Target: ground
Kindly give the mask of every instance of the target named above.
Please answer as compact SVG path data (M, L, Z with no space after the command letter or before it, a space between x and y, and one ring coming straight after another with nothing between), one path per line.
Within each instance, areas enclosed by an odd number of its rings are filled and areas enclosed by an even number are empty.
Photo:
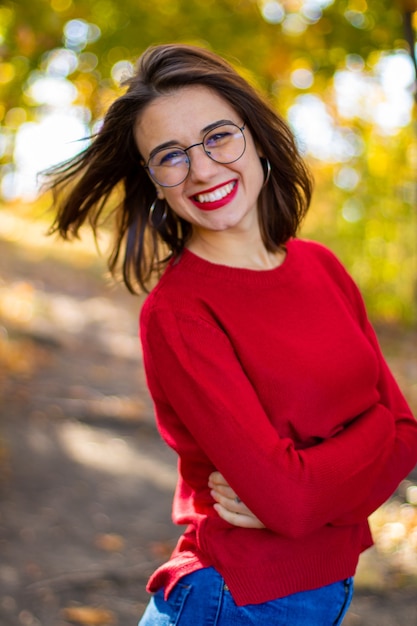
M137 317L141 301L103 279L104 262L97 260L89 246L56 244L44 238L44 224L34 225L6 210L0 216L0 489L0 626L136 625L147 601L145 586L148 575L171 551L179 531L170 523L170 508L176 473L174 456L161 442L153 423L152 408L146 389L137 334ZM346 626L409 626L417 623L417 476L414 472L401 486L395 497L374 516L373 524L378 545L363 557L358 574L354 601L345 622ZM411 403L417 406L416 330L381 327L377 328L388 359Z

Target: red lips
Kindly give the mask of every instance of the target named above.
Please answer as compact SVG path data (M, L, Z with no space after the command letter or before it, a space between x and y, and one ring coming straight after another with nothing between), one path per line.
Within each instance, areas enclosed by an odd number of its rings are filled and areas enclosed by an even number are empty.
M210 211L218 209L226 205L233 200L237 193L238 189L238 180L233 180L207 190L202 193L197 194L191 197L190 199L197 208L203 211ZM233 183L233 187L229 193L223 197L217 200L201 202L197 200L197 196L201 196L207 194L213 193L217 189L219 189L231 184Z

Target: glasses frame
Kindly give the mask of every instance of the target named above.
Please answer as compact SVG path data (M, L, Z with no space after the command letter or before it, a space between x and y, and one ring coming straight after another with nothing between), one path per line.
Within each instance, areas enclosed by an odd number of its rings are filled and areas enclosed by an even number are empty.
M191 160L188 151L193 148L198 146L202 146L205 153L213 162L224 164L230 164L236 162L242 157L246 150L246 138L244 133L246 122L244 122L242 126L232 122L227 123L222 122L208 130L204 135L202 141L193 144L186 148L183 148L179 146L170 146L170 149L178 149L185 153L187 158L188 170L183 179L179 182L172 185L166 185L159 182L152 173L149 164L151 160L160 152L166 150L166 148L157 151L149 158L144 167L148 172L153 181L161 187L168 188L172 188L178 186L184 182L189 175L191 167ZM239 157L230 161L225 161L225 162L214 159L206 149L205 144L206 137L217 129L225 126L234 126L241 132L243 139L243 150Z

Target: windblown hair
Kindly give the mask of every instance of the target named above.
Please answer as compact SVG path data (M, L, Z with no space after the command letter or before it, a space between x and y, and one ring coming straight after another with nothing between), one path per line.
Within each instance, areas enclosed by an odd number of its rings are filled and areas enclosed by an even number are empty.
M84 151L70 160L51 169L47 174L49 187L53 190L57 214L50 232L57 232L65 239L77 235L82 224L88 220L96 236L110 206L115 220L115 241L108 261L110 270L114 273L122 256L123 281L133 294L139 286L146 291L152 277L161 272L169 258L180 254L191 234L192 225L175 215L163 201L158 201L155 214L167 212L166 218L155 228L156 219L149 220L150 207L155 198L155 188L141 162L141 157L134 139L134 127L143 110L158 97L190 85L201 85L213 90L232 106L245 122L262 154L271 164L271 175L266 186L262 189L258 203L260 227L265 246L270 251L275 251L290 238L295 236L309 205L312 191L311 177L297 149L292 132L268 102L222 58L207 50L193 46L178 44L151 46L139 59L135 73L126 83L128 90L111 105L98 132Z

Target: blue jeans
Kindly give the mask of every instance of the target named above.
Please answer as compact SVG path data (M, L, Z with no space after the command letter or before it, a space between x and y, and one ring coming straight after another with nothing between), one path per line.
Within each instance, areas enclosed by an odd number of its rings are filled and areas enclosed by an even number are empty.
M163 589L159 590L151 599L138 626L258 626L263 624L270 626L336 626L340 625L349 607L353 593L353 579L349 578L317 589L293 594L279 599L260 604L251 604L240 607L236 605L223 579L214 568L208 567L194 572L182 578L171 592L167 601L164 600Z

